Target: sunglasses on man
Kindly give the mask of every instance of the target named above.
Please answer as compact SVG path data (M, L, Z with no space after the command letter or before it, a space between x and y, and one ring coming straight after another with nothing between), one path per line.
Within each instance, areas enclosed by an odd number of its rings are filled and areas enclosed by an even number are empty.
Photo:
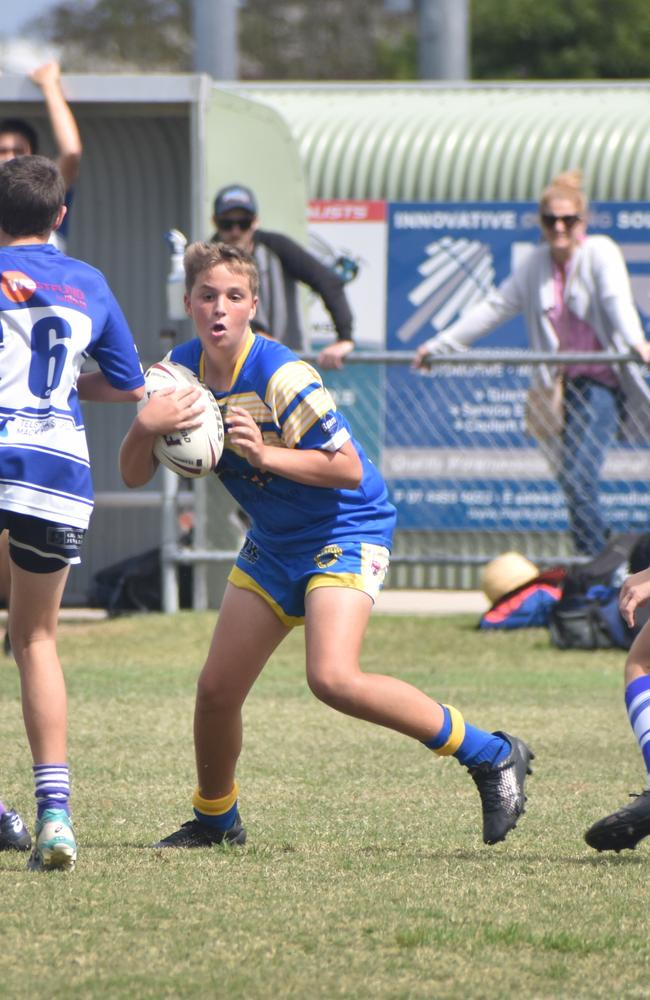
M236 227L243 231L247 231L252 226L253 218L249 216L244 217L217 219L217 226L219 231L231 231Z
M580 214L558 215L547 213L541 215L542 223L548 228L554 228L558 222L562 222L566 229L569 230L581 220Z

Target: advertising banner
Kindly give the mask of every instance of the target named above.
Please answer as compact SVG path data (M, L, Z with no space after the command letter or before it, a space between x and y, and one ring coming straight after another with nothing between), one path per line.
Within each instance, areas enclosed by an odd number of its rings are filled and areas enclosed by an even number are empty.
M387 228L387 204L382 201L346 200L314 200L309 203L309 250L323 263L332 268L344 282L346 295L354 317L354 336L357 349L365 351L385 350L386 308ZM312 294L309 301L309 324L312 350L316 350L332 342L335 333L332 321L319 296Z
M323 263L332 268L344 282L346 295L354 318L353 330L356 349L362 351L386 351L387 204L383 201L351 200L313 200L309 206L309 250ZM356 434L372 460L379 464L382 424L377 419L377 401L384 398L383 368L377 365L362 365L325 372L325 382L337 402L349 417ZM308 305L310 350L317 351L332 342L336 335L331 318L318 295L311 293Z
M523 429L524 404L530 374L504 364L469 368L459 363L417 378L401 367L391 366L386 375L386 414L391 415L390 399L411 400L398 419L386 419L381 465L399 510L399 527L427 530L566 530L564 498L544 458ZM538 210L534 203L394 203L388 206L387 348L410 351L443 329L505 279L526 253L540 242ZM589 232L607 234L619 243L626 259L636 300L645 330L650 330L650 211L645 204L600 204L590 215ZM649 490L648 462L621 446L613 449L605 467L602 485L603 500L613 530L635 530L641 517L645 525ZM473 345L478 349L526 349L527 339L523 317L516 317Z

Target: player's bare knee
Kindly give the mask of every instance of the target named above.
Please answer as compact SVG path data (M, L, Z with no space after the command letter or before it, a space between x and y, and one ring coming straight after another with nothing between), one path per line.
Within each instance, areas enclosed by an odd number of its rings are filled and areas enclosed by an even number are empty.
M309 673L307 678L310 689L317 699L329 706L345 713L356 700L355 685L351 678L333 672L313 675Z
M635 680L650 673L650 662L642 661L638 655L634 655L634 649L632 649L626 660L624 674L625 685L627 686Z
M212 712L228 712L239 708L241 704L241 699L236 697L223 683L207 674L202 673L197 681L196 700L197 708Z

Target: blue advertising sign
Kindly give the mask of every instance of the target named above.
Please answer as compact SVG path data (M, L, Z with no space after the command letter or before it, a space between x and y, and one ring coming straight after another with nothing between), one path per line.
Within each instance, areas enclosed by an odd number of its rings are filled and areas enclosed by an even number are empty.
M470 367L458 361L436 368L425 377L395 366L388 369L386 387L387 397L410 401L401 411L399 422L391 418L391 406L387 408L382 468L398 510L401 529L563 531L567 526L564 498L544 457L524 429L524 408L530 373L507 363ZM387 349L409 351L445 328L502 282L541 239L536 203L402 203L389 205L387 324ZM588 232L609 234L621 247L627 263L636 302L645 331L650 333L650 207L642 203L619 203L592 207ZM607 461L603 474L602 500L614 531L638 529L640 497L645 509L650 498L650 479L638 455L619 445ZM475 345L482 350L526 349L527 335L523 317L517 317L494 330Z

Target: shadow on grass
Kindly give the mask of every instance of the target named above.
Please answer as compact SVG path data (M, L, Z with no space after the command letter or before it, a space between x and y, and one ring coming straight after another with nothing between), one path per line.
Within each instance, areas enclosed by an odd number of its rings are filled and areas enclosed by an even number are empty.
M518 851L514 853L498 849L499 845L486 845L475 850L461 849L452 850L414 851L409 853L420 861L449 861L480 862L484 860L506 862L511 865L521 863L548 863L550 854ZM551 856L553 863L574 866L584 866L597 867L605 865L640 865L650 862L641 854L635 854L630 851L618 854L611 852L594 853L582 856L560 854ZM404 855L404 850L374 846L368 846L359 849L358 853L377 856Z
M336 852L351 857L401 858L411 857L414 862L459 862L480 864L484 862L506 864L511 867L523 864L545 864L552 860L554 865L601 869L646 865L650 862L650 857L633 851L592 853L583 855L557 854L550 857L548 852L512 851L501 849L499 845L487 845L473 849L462 848L447 850L406 850L402 847L385 847L377 845L367 845ZM291 854L299 857L310 852L288 843L274 845L264 844L231 845L227 844L217 844L204 848L159 848L152 842L125 840L111 843L85 842L80 843L80 852L109 852L118 849L145 852L160 859L193 854L199 857L207 851L228 856L247 857L252 861ZM11 856L6 852L0 863L0 876L25 870L28 854Z

